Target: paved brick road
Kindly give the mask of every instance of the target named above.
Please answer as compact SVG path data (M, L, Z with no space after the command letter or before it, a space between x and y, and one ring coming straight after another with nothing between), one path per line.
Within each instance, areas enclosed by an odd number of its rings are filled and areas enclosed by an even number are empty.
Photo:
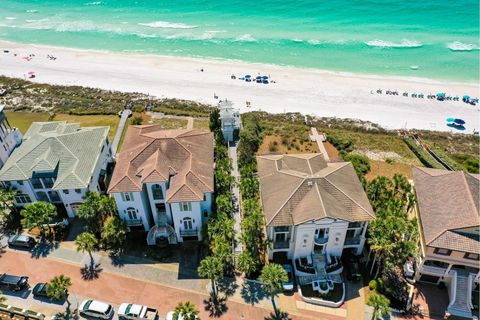
M89 297L101 300L117 305L125 302L138 303L157 308L162 315L173 309L178 302L190 300L201 310L201 319L208 319L208 313L204 309L204 301L207 297L206 295L165 286L151 282L142 281L107 272L102 272L97 280L86 281L82 279L79 266L50 259L32 259L29 253L7 250L0 258L0 271L20 275L26 275L30 277L30 284L33 285L38 282L46 282L56 275L64 274L72 278L73 285L70 293L83 297ZM269 310L231 301L228 301L228 312L221 317L221 319L263 319L270 314ZM315 316L299 317L291 315L292 319L320 319Z

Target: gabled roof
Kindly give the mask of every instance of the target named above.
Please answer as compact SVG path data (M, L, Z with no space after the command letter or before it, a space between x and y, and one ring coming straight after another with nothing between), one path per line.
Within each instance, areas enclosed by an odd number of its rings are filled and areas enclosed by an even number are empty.
M51 174L56 177L53 189L66 189L87 188L108 135L109 127L87 127L81 128L78 123L70 123L64 122L34 122L24 136L22 144L14 151L0 171L0 181L26 180L30 179L36 174Z
M412 171L415 185L421 225L426 245L446 249L478 253L480 249L478 237L480 233L479 210L479 175L468 174L461 171L451 171L414 167Z
M297 154L295 155L266 155L257 157L262 203L268 226L276 226L297 225L309 221L327 218L341 219L347 221L371 221L375 215L352 165L346 162L327 163L322 154Z
M129 126L123 143L122 152L118 155L117 162L110 184L109 192L138 192L142 190L144 183L152 183L169 181L169 187L166 198L168 202L197 201L203 201L203 195L207 192L213 192L213 134L193 129L171 130L161 130L160 125L144 125L142 126Z

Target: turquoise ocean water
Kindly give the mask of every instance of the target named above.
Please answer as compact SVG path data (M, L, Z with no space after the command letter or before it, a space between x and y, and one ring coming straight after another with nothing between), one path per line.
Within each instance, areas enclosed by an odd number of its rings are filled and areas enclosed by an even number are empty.
M478 0L304 0L220 0L214 1L194 0L0 0L0 40L90 49L182 56L228 59L367 74L424 77L433 79L472 82L479 79L479 15Z

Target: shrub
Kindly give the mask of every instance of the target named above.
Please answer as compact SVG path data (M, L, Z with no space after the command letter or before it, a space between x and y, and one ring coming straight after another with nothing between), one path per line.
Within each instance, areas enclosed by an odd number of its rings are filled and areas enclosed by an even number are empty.
M369 159L365 156L357 154L349 153L350 154L346 154L343 158L346 162L347 161L351 162L356 171L358 176L360 176L364 175L370 171L370 164Z
M373 290L377 290L377 285L378 285L376 280L372 280L369 282L369 286L370 290L375 291Z
M274 143L276 142L270 142L269 145L269 150L270 152L274 152L278 151L278 148L276 144Z
M353 149L353 142L349 139L342 137L338 135L328 135L327 137L327 141L331 143L340 153L341 154L345 154L351 152Z
M144 122L143 121L142 117L133 117L131 120L131 124L134 125L140 125Z

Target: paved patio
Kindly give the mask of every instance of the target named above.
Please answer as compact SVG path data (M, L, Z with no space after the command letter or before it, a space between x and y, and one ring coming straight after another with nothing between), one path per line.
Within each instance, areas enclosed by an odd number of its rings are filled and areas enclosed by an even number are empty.
M440 289L437 285L424 283L416 283L415 287L413 305L420 304L421 313L426 316L433 319L442 319L448 306L449 300L448 293L448 289Z

